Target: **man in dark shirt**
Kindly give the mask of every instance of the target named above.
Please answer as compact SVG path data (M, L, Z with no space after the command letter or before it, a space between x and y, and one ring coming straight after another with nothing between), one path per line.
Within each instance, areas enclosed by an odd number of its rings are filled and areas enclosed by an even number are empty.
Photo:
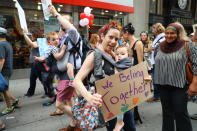
M13 52L11 44L8 41L7 43L6 36L7 30L3 28L0 27L0 70L5 79L9 82L9 79L12 73L13 61ZM18 103L18 99L17 99L7 90L2 92L5 99L5 100L7 106L0 114L1 115L5 115L14 111L14 105L15 107Z

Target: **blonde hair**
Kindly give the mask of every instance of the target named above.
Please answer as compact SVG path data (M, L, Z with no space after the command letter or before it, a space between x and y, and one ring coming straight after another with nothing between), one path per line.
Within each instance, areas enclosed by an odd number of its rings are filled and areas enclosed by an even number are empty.
M51 37L57 35L58 37L58 33L56 32L49 32L46 36L47 42L49 42Z
M131 51L129 47L125 44L124 44L117 46L115 49L115 53L117 53L117 50L120 48L126 48L127 50L128 56L131 57L132 55L131 56Z
M155 24L156 33L160 34L161 33L165 32L165 27L160 23L155 23L154 26Z
M176 22L174 23L180 26L179 35L180 38L186 41L189 41L190 40L188 36L187 38L187 34L184 27L183 26L180 22Z

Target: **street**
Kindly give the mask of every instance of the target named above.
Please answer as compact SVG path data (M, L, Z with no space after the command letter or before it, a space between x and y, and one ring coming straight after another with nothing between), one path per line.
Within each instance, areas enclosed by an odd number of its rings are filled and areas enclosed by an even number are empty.
M19 79L15 80L11 80L10 83L10 89L13 94L20 100L20 107L15 110L15 112L5 116L1 117L1 119L5 122L6 126L6 131L58 131L58 129L62 128L68 125L68 120L66 115L52 117L48 115L52 112L55 111L55 106L54 104L48 107L44 107L43 108L42 103L47 100L47 98L43 99L40 97L44 94L43 88L39 81L37 81L37 85L35 94L34 96L29 98L24 96L28 88L29 84L29 79ZM162 124L161 118L162 120L161 107L160 102L152 103L148 103L144 102L146 103L140 105L139 107L139 111L142 118L143 124L137 123L137 131L161 131L161 122ZM189 102L188 106L189 110L189 113L192 114L197 113L197 103L195 103ZM197 120L192 120L193 130L193 131L197 131ZM1 102L0 107L1 111L5 105L4 102ZM105 130L107 129L103 128L101 129L97 129L97 131L107 131Z

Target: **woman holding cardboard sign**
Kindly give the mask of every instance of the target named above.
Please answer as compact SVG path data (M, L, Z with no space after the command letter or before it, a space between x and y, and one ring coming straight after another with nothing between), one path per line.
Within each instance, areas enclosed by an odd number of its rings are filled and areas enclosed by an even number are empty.
M97 63L95 52L91 52L86 58L81 68L75 78L74 82L74 86L79 92L91 105L96 106L101 106L102 102L101 95L97 94L93 94L89 93L85 86L84 87L83 80L93 71L94 71L94 75L98 75L100 73L97 69L97 72L95 72L95 68L99 65L97 65L99 61ZM120 32L118 24L116 22L112 22L102 28L101 31L101 36L102 42L100 47L99 48L101 51L110 57L113 57L113 49L115 48L120 37ZM124 120L125 126L122 128L126 131L136 131L136 130L132 113L130 112L132 111L129 111L124 114ZM109 75L113 75L114 73L114 66L107 61L105 60L100 61L104 64L102 64L100 65L102 70L104 70L104 74ZM106 127L108 131L112 131L114 128L116 123L116 119L113 119L109 121ZM101 79L105 77L106 76L101 75L99 79Z
M177 131L192 131L192 127L190 119L187 108L187 102L188 96L186 92L188 90L188 94L192 94L192 89L197 88L197 48L194 43L190 43L184 40L184 39L181 35L183 29L180 25L176 23L172 23L166 28L165 33L165 41L161 43L159 49L158 47L158 52L155 58L155 71L154 75L155 75L154 83L158 85L159 89L163 115L163 122L162 131L175 131L175 126ZM192 63L193 69L193 78L192 82L189 86L189 91L188 86L186 78L186 64L189 59ZM190 57L187 56L186 51L186 45L189 49L190 53ZM175 120L176 125L177 126L173 125Z

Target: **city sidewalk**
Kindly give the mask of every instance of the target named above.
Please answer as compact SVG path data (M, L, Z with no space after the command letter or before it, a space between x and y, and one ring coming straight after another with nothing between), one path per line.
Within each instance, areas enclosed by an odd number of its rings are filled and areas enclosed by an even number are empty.
M44 107L43 108L42 103L47 100L47 98L43 99L40 97L44 94L43 88L40 82L38 80L37 84L36 91L34 96L29 98L24 96L28 88L29 84L29 80L27 79L20 79L16 80L11 80L10 83L10 89L13 94L20 100L20 108L16 109L14 113L1 117L2 120L6 123L6 127L7 127L6 131L58 131L58 129L62 128L68 125L68 119L66 115L52 117L48 115L55 110L54 104L48 107ZM161 125L162 121L161 108L160 102L155 102L157 103L145 103L139 106L139 111L141 115L143 122L143 124L137 124L137 131L161 131ZM197 113L197 103L195 103L189 102L188 106L190 114ZM192 121L193 129L193 131L197 131L197 119L196 121ZM5 105L2 101L0 105L0 110L2 110ZM98 131L107 131L105 130L107 129L103 128L101 129L96 130Z

